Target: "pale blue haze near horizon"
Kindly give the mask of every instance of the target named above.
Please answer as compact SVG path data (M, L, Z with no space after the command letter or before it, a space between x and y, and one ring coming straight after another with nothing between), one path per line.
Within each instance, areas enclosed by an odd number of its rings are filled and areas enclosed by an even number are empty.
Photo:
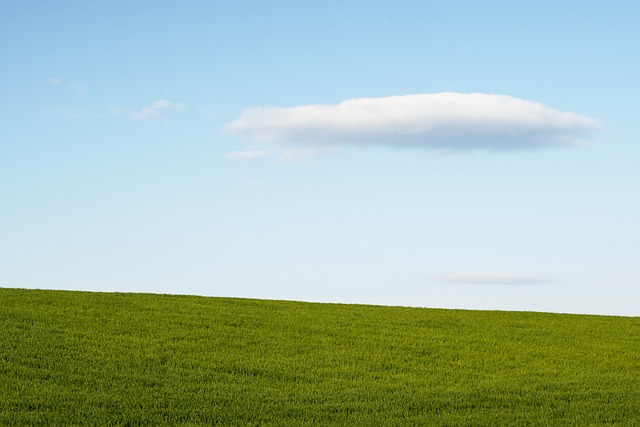
M640 150L638 124L640 60L640 3L629 1L471 1L317 2L167 1L27 1L0 3L0 287L163 293L448 308L543 311L640 316ZM584 139L581 144L535 146L513 128L498 129L516 149L469 149L450 141L473 143L487 129L463 121L470 132L442 137L442 151L399 142L409 131L430 140L420 121L396 135L393 121L383 138L368 133L356 143L342 143L340 131L363 131L348 115L346 128L319 129L334 142L305 141L321 110L334 120L327 108L355 98L367 108L379 101L383 119L391 99L408 100L410 95L446 93L504 95L599 123L596 129L560 130L559 140ZM277 127L272 140L259 139L266 123ZM472 97L460 95L463 105Z

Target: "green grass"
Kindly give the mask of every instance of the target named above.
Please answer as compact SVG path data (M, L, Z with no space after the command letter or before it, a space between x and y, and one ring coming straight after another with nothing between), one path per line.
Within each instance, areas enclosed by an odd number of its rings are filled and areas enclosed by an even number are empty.
M479 425L640 425L640 318L532 313L447 310L157 295L0 289L0 425L151 425Z

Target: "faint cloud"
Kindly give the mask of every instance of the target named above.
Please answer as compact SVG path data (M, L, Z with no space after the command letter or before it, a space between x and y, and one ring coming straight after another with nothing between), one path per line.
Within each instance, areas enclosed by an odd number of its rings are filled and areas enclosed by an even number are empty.
M73 83L69 85L69 88L73 91L78 94L82 94L86 93L88 89L87 86L84 85L79 83Z
M198 111L202 114L206 116L214 118L219 116L219 114L218 110L215 106L211 105L205 105L197 108Z
M60 85L63 81L62 79L58 78L48 78L43 81L47 84L52 85Z
M322 150L312 147L304 147L300 148L257 149L251 149L236 151L232 151L225 156L230 159L247 161L268 158L274 158L279 161L286 162L297 162L316 155L317 154L322 151L326 152L335 151L335 149L331 150L328 149Z
M86 85L76 82L68 83L63 86L78 94L82 94L86 93L88 89ZM59 86L66 82L63 79L55 77L51 77L44 80L45 83L52 86Z
M277 159L281 161L288 162L295 162L303 160L314 156L321 153L325 154L328 153L333 153L337 152L337 147L327 147L323 148L310 146L311 147L296 147L281 149L277 151Z
M68 107L56 106L54 107L42 108L38 110L40 113L53 115L62 116L69 119L75 119L82 118L86 117L90 115L85 109L81 108L74 108ZM92 118L95 115L91 114Z
M128 114L128 111L127 111L122 108L117 107L113 107L111 108L110 108L109 112L112 117L121 117L126 114Z
M443 277L440 280L451 283L473 284L496 285L529 285L546 283L550 281L549 279L543 277L505 274L495 274L472 273L468 274L455 274Z
M268 150L243 150L241 151L234 151L227 154L226 157L230 159L239 160L252 160L264 158L272 156L272 152Z
M184 104L170 101L165 99L159 99L151 105L129 113L130 117L138 121L162 120L164 117L161 111L166 110L184 111L186 108Z
M318 152L347 145L356 146L385 146L393 148L416 148L438 153L460 151L516 151L580 145L591 132L600 126L597 120L569 112L562 112L537 103L509 96L478 93L439 93L388 97L350 99L335 105L306 105L287 108L262 107L246 110L235 120L228 124L228 130L234 134L248 137L261 142L272 149L282 151L303 149Z

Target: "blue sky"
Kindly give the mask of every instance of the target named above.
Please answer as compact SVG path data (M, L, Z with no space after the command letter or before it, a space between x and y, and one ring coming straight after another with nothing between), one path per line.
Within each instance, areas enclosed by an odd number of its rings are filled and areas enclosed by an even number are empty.
M640 315L640 226L637 112L640 38L637 2L568 1L324 2L139 1L133 2L27 1L0 4L0 287L147 292L432 307Z

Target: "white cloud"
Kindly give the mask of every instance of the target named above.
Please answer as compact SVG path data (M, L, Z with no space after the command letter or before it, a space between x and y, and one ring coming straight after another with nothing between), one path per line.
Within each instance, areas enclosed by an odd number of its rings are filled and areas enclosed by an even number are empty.
M522 275L500 274L471 273L469 274L455 274L443 277L440 279L446 282L452 283L475 284L502 285L528 285L545 283L549 282L549 279L543 277Z
M150 106L144 107L138 110L130 112L130 116L134 119L140 121L159 120L163 118L161 110L169 109L179 111L183 111L187 108L181 103L172 102L165 99L159 99Z
M530 150L550 147L579 145L588 134L599 126L598 121L572 112L562 112L537 103L503 95L450 93L438 93L388 97L350 99L336 105L306 105L287 108L261 107L247 110L227 126L231 133L252 138L278 150L303 149L319 151L349 145L369 146L379 145L397 148L418 148L435 152L465 150L501 151Z

